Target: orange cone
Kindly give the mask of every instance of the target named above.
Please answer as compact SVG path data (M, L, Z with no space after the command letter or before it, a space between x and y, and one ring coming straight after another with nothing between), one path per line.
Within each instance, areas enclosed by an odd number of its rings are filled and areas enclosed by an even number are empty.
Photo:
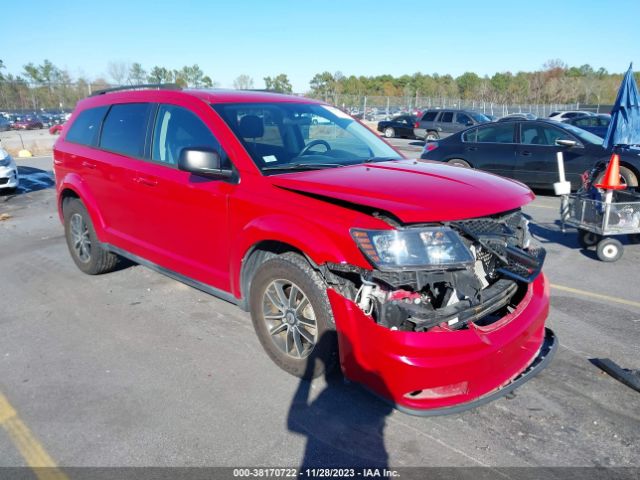
M620 185L620 176L619 155L614 153L611 158L606 171L603 179L603 183L599 184L595 184L595 187L608 190L621 190L626 188L626 185Z

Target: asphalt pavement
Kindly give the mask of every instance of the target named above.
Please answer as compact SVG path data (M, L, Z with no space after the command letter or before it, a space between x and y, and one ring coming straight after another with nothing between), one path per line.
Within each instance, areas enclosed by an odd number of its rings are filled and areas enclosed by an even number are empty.
M597 369L589 360L606 356L627 368L640 368L640 274L640 245L628 246L621 261L611 265L597 261L594 252L580 250L574 232L560 233L557 198L542 194L524 210L531 218L533 235L549 251L544 269L553 286L549 325L559 337L560 349L549 367L509 399L504 398L464 414L420 419L392 410L356 385L343 383L339 378L315 380L310 386L280 371L262 351L247 314L232 305L135 264L102 276L85 276L75 266L68 253L55 207L50 157L18 161L26 188L0 200L0 291L3 297L0 325L0 467L50 464L62 467L77 466L255 466L344 465L529 467L536 466L640 466L640 395ZM410 152L415 141L395 140ZM27 430L17 434L16 418Z

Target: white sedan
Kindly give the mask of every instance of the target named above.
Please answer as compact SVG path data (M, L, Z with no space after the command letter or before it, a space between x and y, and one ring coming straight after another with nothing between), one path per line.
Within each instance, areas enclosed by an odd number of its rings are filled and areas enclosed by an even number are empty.
M19 181L18 170L14 160L7 151L0 147L0 193L5 190L12 190L18 187Z

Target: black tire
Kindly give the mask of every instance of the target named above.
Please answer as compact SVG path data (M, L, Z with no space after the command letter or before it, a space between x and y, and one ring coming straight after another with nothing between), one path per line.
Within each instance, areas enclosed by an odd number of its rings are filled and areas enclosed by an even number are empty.
M594 246L599 243L602 238L601 236L595 233L589 231L583 230L578 230L578 241L582 248L587 249Z
M78 199L73 198L65 201L63 207L65 234L68 248L72 258L80 270L86 274L95 275L105 273L113 270L118 262L118 256L106 250L102 245L98 239L90 217L83 203ZM80 217L83 226L80 230L83 237L89 240L88 249L86 245L83 250L79 250L75 245L72 223L76 221ZM81 251L84 251L84 259Z
M395 138L396 134L394 128L392 127L386 127L384 130L384 136L387 138Z
M433 131L428 131L425 135L424 140L425 142L429 142L436 141L439 139L439 136L437 132Z
M334 321L326 290L326 284L320 276L302 256L292 253L286 253L267 260L259 266L252 280L249 295L250 309L253 325L261 344L268 355L281 369L299 378L308 379L314 378L325 372L329 373L335 367L337 358L337 340ZM291 354L284 351L288 349L290 330L285 319L267 320L265 313L265 305L277 305L268 299L273 284L280 281L291 282L290 294L294 285L306 297L315 317L315 346L306 341L306 347L310 349L306 356L299 358L293 358L299 350L294 351L296 345L292 339ZM270 329L279 331L279 333L271 335ZM277 344L285 342L284 349ZM305 330L309 335L313 330ZM286 330L281 330L282 326L286 326ZM269 322L275 323L270 327Z
M455 158L457 159L452 159L448 160L448 164L460 167L467 168L471 168L470 164L464 160Z
M606 262L614 262L618 260L622 257L623 251L623 247L620 241L613 238L603 238L597 245L597 255L600 260Z
M629 169L623 166L620 166L620 180L621 184L625 184L629 187L638 187L638 179L636 175ZM596 184L600 184L603 182L606 170L597 177Z

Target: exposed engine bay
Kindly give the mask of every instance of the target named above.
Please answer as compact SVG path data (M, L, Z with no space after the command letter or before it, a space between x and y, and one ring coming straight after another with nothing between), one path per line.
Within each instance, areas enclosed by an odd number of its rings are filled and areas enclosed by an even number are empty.
M402 227L406 231L419 231L427 249L432 249L432 258L443 258L443 245L450 249L465 250L458 257L461 261L446 265L436 263L418 268L410 266L390 267L380 253L380 246L386 241L358 232L353 233L361 248L377 268L366 270L343 264L329 264L325 266L341 286L341 293L355 302L362 311L380 325L395 330L423 332L438 327L450 330L466 329L471 322L481 326L491 324L514 310L526 293L528 284L540 273L545 256L545 249L531 246L527 220L519 209L494 216L444 223L437 226L418 226ZM391 246L397 250L407 248L405 244L397 242ZM447 235L460 244L448 243ZM435 244L441 250L433 250Z

